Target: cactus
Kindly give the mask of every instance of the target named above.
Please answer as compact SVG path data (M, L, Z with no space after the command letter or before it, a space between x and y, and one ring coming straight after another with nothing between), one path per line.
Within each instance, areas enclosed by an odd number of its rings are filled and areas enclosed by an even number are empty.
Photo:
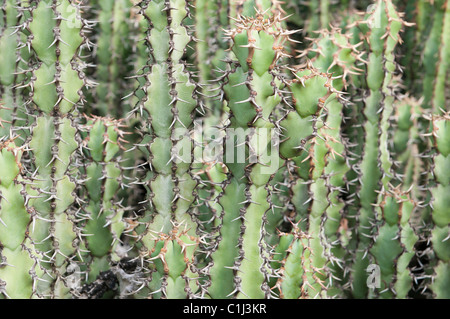
M127 85L126 78L133 69L130 67L131 61L127 61L133 44L128 39L132 27L129 24L131 1L126 0L124 1L95 1L90 7L94 12L98 12L97 17L94 19L98 21L98 27L95 53L96 59L93 61L96 66L95 70L98 74L94 77L97 84L95 88L95 109L96 113L102 116L110 115L116 118L123 117L130 109L123 97L127 95L126 91Z
M78 146L76 121L77 107L83 100L81 93L84 83L83 66L78 56L78 50L85 41L83 37L83 21L80 17L79 5L66 0L59 3L48 1L41 1L32 4L30 12L31 18L24 23L30 34L30 45L35 54L35 62L30 83L32 89L31 100L35 121L31 129L31 138L28 145L33 153L31 167L33 169L31 198L28 203L36 211L32 221L35 225L30 235L42 259L41 264L46 270L43 280L49 283L37 289L36 295L60 297L70 294L65 274L73 258L79 251L79 238L82 232L75 225L76 213L75 205L76 175L74 171L75 153ZM51 27L45 29L43 25Z
M89 262L89 282L101 272L109 269L108 257L113 261L120 260L120 252L121 238L125 225L122 218L125 210L118 195L118 191L122 182L122 170L120 164L120 159L116 154L125 149L123 145L125 134L121 129L124 125L119 121L95 116L87 119L87 123L80 128L81 132L87 135L83 142L86 154L86 160L81 166L83 177L85 181L85 194L80 196L86 198L82 216L86 216L86 221L80 221L80 226L85 232L86 250L90 253L83 258L92 258Z
M21 158L24 151L24 147L17 147L14 141L18 136L8 139L1 138L0 142L0 152L1 174L2 178L0 184L0 217L1 225L0 240L1 244L0 255L2 261L0 265L0 293L9 298L15 298L26 299L32 296L35 281L30 272L34 266L32 242L27 234L29 230L31 219L26 206L24 192L27 186L27 182L23 177L23 168L21 162Z
M29 78L29 66L28 62L30 57L26 47L27 35L19 32L20 26L27 19L28 13L27 8L21 6L23 1L3 1L2 6L0 40L0 50L2 53L2 61L0 64L0 89L1 93L0 98L0 136L5 136L11 132L18 134L19 139L15 142L19 144L24 141L29 134L29 118L27 114L26 101L27 89Z
M448 0L309 1L245 0L132 0L110 1L37 0L1 0L0 5L0 298L136 298L168 299L449 298L449 133L449 9Z
M443 285L449 281L449 246L447 241L449 229L448 199L445 195L450 186L449 179L446 172L449 166L449 134L448 134L450 119L448 111L440 115L433 114L425 117L431 122L429 135L435 148L434 149L436 153L432 155L433 157L433 174L435 182L430 191L432 196L431 204L432 210L432 220L431 239L434 253L436 254L438 260L434 270L433 278L431 288L436 298L448 298L448 291Z

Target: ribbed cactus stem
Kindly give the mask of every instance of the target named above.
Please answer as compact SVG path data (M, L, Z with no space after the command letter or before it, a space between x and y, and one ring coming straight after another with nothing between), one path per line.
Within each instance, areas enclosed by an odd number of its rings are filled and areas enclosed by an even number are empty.
M94 1L93 10L97 11L98 28L95 54L96 60L95 59L96 69L95 80L98 84L95 89L96 101L95 105L96 113L102 116L110 115L116 118L124 116L130 109L123 97L128 94L125 90L127 87L125 77L129 77L130 65L131 61L125 60L131 50L131 44L128 40L130 36L130 18L131 14L130 10L131 4L131 0L122 0L118 1L109 0L105 1Z
M308 234L310 244L314 252L308 260L308 274L304 276L308 279L308 287L305 287L304 295L312 298L326 295L327 278L330 274L327 263L333 260L332 244L335 240L328 241L332 236L334 226L329 223L334 221L339 225L339 209L341 205L336 197L342 185L342 176L347 170L343 157L344 151L343 146L340 141L340 128L342 116L341 92L334 88L334 79L330 73L321 72L309 61L304 69L300 67L294 70L295 77L291 89L294 98L297 121L308 123L309 129L304 131L308 135L302 136L287 121L285 128L292 143L299 143L292 147L294 160L298 167L299 174L307 188L302 190L306 193L302 197L309 206L309 218L303 230ZM290 112L287 119L295 113Z
M436 151L433 155L433 170L434 184L430 190L432 197L431 201L432 213L432 244L433 250L438 258L438 261L434 268L433 280L430 286L436 298L449 298L449 292L447 288L450 278L450 244L449 239L450 229L449 198L447 195L450 190L450 177L449 173L450 161L450 112L443 112L442 115L425 115L426 119L430 122L430 131L427 135L429 136Z
M439 114L445 111L450 111L450 106L448 100L448 91L450 67L450 33L446 31L450 29L450 2L447 0L444 5L445 10L443 18L442 26L442 30L440 42L438 66L436 73L436 77L433 92L432 106L434 114Z
M27 184L23 177L23 170L21 162L21 158L24 151L24 147L16 147L14 140L19 137L15 136L10 139L0 138L0 186L0 298L4 297L15 299L27 299L32 297L34 292L35 278L32 276L35 263L32 257L33 246L28 235L31 219L25 203L25 196Z
M365 21L356 23L365 28L367 42L370 46L370 52L368 56L367 75L367 83L369 94L365 101L365 107L364 114L367 120L364 127L365 133L365 145L363 157L360 164L361 176L361 190L360 197L361 207L359 215L359 247L355 262L355 271L354 276L355 280L354 291L355 296L362 296L366 294L367 288L366 280L367 276L366 269L371 261L366 256L370 248L370 238L377 235L376 220L382 217L374 205L380 205L385 191L389 189L389 183L393 176L391 170L391 161L388 144L389 132L389 120L393 110L393 104L395 97L395 75L396 68L394 50L397 44L401 42L399 34L404 23L391 1L377 1ZM396 237L398 229L394 226L390 228L386 227L378 231L382 233L389 232L389 236ZM392 262L397 256L396 249L387 254L391 254Z
M200 241L200 238L189 235L186 225L179 225L175 224L171 231L168 234L164 233L155 233L155 245L150 252L150 261L154 261L159 273L164 273L165 277L161 289L164 293L164 297L170 299L183 299L187 296L194 296L198 289L198 285L194 279L196 276L195 271L196 267L195 257L195 253Z
M311 267L312 262L311 259L314 253L313 249L311 246L309 235L301 230L296 223L293 230L289 234L281 233L281 243L285 242L290 244L286 250L287 255L281 262L282 265L278 273L280 277L275 286L280 290L280 297L284 299L290 299L309 298L308 290L315 289L310 283L314 281L321 283L319 276L324 276L324 273ZM322 287L326 290L326 286ZM310 280L312 277L313 281Z
M450 135L449 122L450 0L294 0L0 0L0 298L155 299L177 299L450 298ZM189 310L205 311L192 304Z
M446 61L445 56L447 54L448 50L445 40L446 34L447 33L443 27L449 24L445 22L448 10L447 0L437 0L432 3L434 10L433 19L429 22L431 25L431 29L424 46L423 55L423 60L424 72L422 84L423 84L423 107L427 109L434 107L433 98L435 94L438 94L439 102L441 102L444 95L443 86L442 72L445 72L447 67L446 62L440 65L445 69L436 68L436 58L440 61ZM435 111L439 112L440 105L437 105ZM441 76L437 76L439 71ZM439 86L436 88L436 83Z
M20 139L16 139L16 144L21 144L29 134L29 120L26 108L26 96L28 84L28 72L29 70L28 61L30 54L26 46L27 36L23 33L19 31L22 24L26 21L28 13L26 8L21 5L26 5L26 1L9 0L3 2L0 8L0 51L2 56L0 62L0 136L7 136L12 132L13 135L18 134Z
M198 104L194 93L197 88L182 57L192 37L182 21L190 14L189 3L183 0L167 0L165 1L144 1L140 3L141 13L146 20L148 29L146 40L149 50L148 71L141 76L147 80L142 88L145 95L136 106L135 110L144 116L145 122L142 128L143 141L139 145L147 158L151 171L144 182L148 190L147 199L148 209L142 222L144 229L137 239L144 244L143 254L155 246L154 232L169 234L174 225L185 225L190 236L196 236L197 228L190 205L194 202L196 182L189 170L192 162L192 142L189 137L189 133L193 126L192 113ZM150 287L155 296L186 295L183 285L169 285L165 282L171 278L166 270L152 267L155 272ZM166 289L177 289L175 293Z
M123 145L125 140L124 124L120 121L108 118L94 117L86 117L87 123L79 129L86 135L83 143L87 159L82 167L82 173L86 181L86 187L85 194L88 199L85 204L83 215L87 218L81 223L85 232L86 248L89 252L86 257L89 261L89 282L96 278L100 271L108 270L109 260L118 261L123 255L117 249L121 242L121 236L125 226L122 218L125 209L121 204L118 194L122 181L122 171L118 154L125 149Z
M240 206L238 219L241 219L240 234L238 241L239 252L232 268L237 271L234 281L236 287L228 294L236 294L237 298L261 298L270 293L267 286L268 247L265 241L265 225L267 221L266 213L271 209L271 190L267 185L282 163L272 139L278 128L272 117L275 108L281 100L281 89L282 83L278 77L278 61L287 55L284 51L284 43L288 41L291 33L281 28L281 17L277 15L266 18L263 11L257 11L256 16L251 18L240 16L236 19L235 28L226 32L233 42L232 49L239 63L228 77L230 87L225 90L232 115L230 127L240 129L248 134L243 141L238 141L237 145L247 145L246 153L249 157L245 162L229 163L230 170L236 180L240 184L245 184L244 176L247 181L246 185L240 186L244 189L244 200L238 201L234 200ZM225 216L229 211L225 210Z

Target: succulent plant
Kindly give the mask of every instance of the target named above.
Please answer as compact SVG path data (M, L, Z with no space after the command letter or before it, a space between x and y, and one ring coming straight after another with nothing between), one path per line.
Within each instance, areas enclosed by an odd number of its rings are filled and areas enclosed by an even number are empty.
M256 0L153 0L87 1L65 0L1 0L0 5L0 298L137 298L169 299L450 298L449 209L450 134L449 45L450 4L448 0L298 1Z

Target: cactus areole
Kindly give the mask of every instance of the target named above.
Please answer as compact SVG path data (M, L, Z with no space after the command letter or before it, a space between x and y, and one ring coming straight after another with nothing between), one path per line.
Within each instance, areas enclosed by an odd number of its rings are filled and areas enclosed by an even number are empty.
M0 0L0 299L363 299L450 298L450 17L450 0L279 1L275 0ZM222 309L216 305L196 305L193 301L181 310L187 314L268 314L264 303L231 303Z

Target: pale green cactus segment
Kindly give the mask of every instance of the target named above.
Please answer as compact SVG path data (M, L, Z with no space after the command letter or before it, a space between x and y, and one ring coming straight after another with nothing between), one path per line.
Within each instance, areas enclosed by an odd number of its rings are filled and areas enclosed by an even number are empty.
M296 104L296 109L298 114L308 120L310 128L309 145L305 143L305 137L302 138L302 147L304 155L298 160L302 162L310 160L308 178L311 182L309 189L309 196L312 200L308 233L311 237L311 244L317 247L316 252L312 258L312 266L318 269L325 269L327 263L326 259L332 256L333 243L336 239L340 216L340 209L343 205L338 199L339 189L343 187L343 177L349 169L344 160L344 146L341 142L340 131L342 116L341 92L334 88L334 82L330 74L320 72L315 67L315 61L320 67L329 68L324 61L320 62L320 57L307 63L305 70L300 70L295 73L295 88L291 87ZM320 239L322 228L319 221L323 221L325 227L324 231L329 237L329 243ZM316 295L322 290L324 283L319 281L311 284L317 290ZM305 85L310 80L320 81L315 85ZM317 116L322 113L323 119L313 119L312 115ZM322 276L321 281L326 278ZM314 131L317 136L313 136Z
M15 250L23 241L25 232L27 228L30 218L24 205L24 199L21 193L23 185L14 183L7 187L2 184L0 188L2 199L0 211L0 217L2 222L0 226L1 231L0 240L2 246Z
M402 163L400 169L407 175L403 180L403 185L407 190L413 183L415 167L417 161L413 155L418 153L417 146L417 142L419 137L419 133L417 127L417 122L419 117L420 111L418 108L420 105L420 101L407 97L395 104L395 108L394 112L397 126L393 136L394 150L396 159Z
M30 147L33 151L35 158L35 166L40 176L51 176L52 167L55 167L53 174L55 179L62 179L68 170L70 162L70 158L78 145L75 139L76 129L72 124L71 120L66 118L58 119L53 117L43 116L37 118L36 125L33 129L33 135L30 143ZM55 144L54 140L56 140L58 150L56 154L51 147ZM53 134L57 129L60 134L58 139L55 139Z
M0 145L0 217L0 296L15 299L27 299L31 297L33 293L33 284L34 280L31 274L34 265L34 261L31 255L31 244L27 237L27 232L31 219L28 213L23 194L24 185L25 181L22 177L22 170L20 161L24 149L16 146L13 139L5 140L1 139Z
M270 207L267 201L268 193L264 187L259 187L252 185L249 190L250 195L253 201L246 209L244 219L250 222L244 222L244 233L242 237L242 249L244 253L244 257L239 268L240 272L238 275L241 279L237 298L243 298L256 299L264 297L264 292L262 286L265 279L264 274L262 270L264 261L262 257L264 246L262 231L264 228L264 216Z
M232 127L239 128L246 128L248 124L253 120L256 115L256 110L254 109L249 101L250 96L250 92L248 88L245 84L247 78L245 73L242 68L235 64L231 66L231 72L228 77L229 82L224 87L225 94L227 95L227 100L228 106L233 115L231 119Z
M231 17L235 18L239 15L246 16L255 16L256 14L263 13L265 17L269 17L272 13L272 12L277 10L276 3L278 2L271 0L250 0L246 1L238 0L231 0L229 2Z
M219 201L222 215L214 219L218 228L218 233L217 246L211 256L213 263L209 272L209 276L211 284L207 292L211 298L230 298L235 294L236 283L234 282L235 272L235 263L240 254L236 248L240 237L240 228L242 224L240 220L241 210L244 209L245 195L245 184L242 179L244 175L242 164L235 164L236 154L233 159L225 158L225 163L232 176L223 186L223 193ZM251 104L246 100L249 96L249 90L245 84L246 78L246 74L237 62L228 61L227 65L228 69L227 77L228 81L223 88L227 104L231 112L230 120L231 122L230 127L237 130L244 129L256 114ZM243 143L244 141L232 142L231 147L235 148L236 143Z
M37 59L37 68L33 73L31 102L35 105L41 114L36 119L36 123L32 128L31 140L29 145L33 155L33 167L36 173L29 187L30 200L29 204L35 211L34 226L30 231L30 237L35 243L38 253L46 264L48 269L41 279L55 283L44 287L37 287L37 294L64 297L68 296L69 290L65 285L62 277L65 271L65 263L77 250L76 239L79 234L71 207L75 199L75 183L72 179L72 157L78 145L76 138L76 129L71 118L62 116L74 111L81 98L81 89L84 84L77 54L84 39L81 33L83 26L79 13L79 7L71 2L63 1L56 3L49 1L41 1L31 10L30 21L26 26L31 38L31 46Z
M224 88L231 113L231 127L246 130L252 135L246 144L253 160L248 170L243 169L245 165L229 165L231 173L238 179L243 172L250 185L246 187L244 203L249 202L242 209L239 216L243 221L239 242L241 243L238 257L234 266L238 271L237 275L239 279L230 295L235 293L237 298L262 298L268 294L266 285L268 248L265 239L266 215L272 206L268 200L271 196L270 189L266 186L282 164L282 161L277 154L274 162L271 155L276 152L271 144L272 132L276 126L272 118L275 108L281 101L281 92L282 82L275 73L279 67L279 59L289 56L284 51L285 42L290 41L289 37L290 33L284 30L281 25L280 15L265 17L265 13L257 9L255 17L246 17L239 15L235 22L235 28L226 31L226 35L232 40L232 51L240 64L231 65L231 72L228 76L228 87ZM230 212L225 209L225 217ZM246 159L246 163L250 163L250 159Z
M405 22L401 19L401 15L397 13L394 6L390 0L381 0L376 2L364 21L354 23L362 28L370 48L367 67L367 85L370 92L365 101L364 114L367 120L364 126L365 136L365 145L362 160L360 164L361 173L360 180L361 185L360 194L361 207L359 217L359 250L367 252L369 248L370 237L374 236L373 224L376 219L376 211L383 199L383 191L389 190L389 183L393 176L391 169L391 161L388 143L389 120L393 109L395 91L393 89L395 82L394 73L396 68L394 51L397 44L401 41L399 34ZM367 290L365 279L357 282L355 277L354 292ZM379 231L393 233L392 228L383 228ZM355 260L355 268L357 263L366 263L361 260ZM379 205L374 209L373 205ZM358 284L361 288L355 288ZM381 193L377 194L381 189Z
M279 278L275 286L279 289L280 298L287 299L314 298L319 292L317 285L321 288L325 288L322 281L323 272L319 269L314 267L312 259L314 254L312 246L311 238L307 232L303 232L299 227L299 223L293 225L294 229L289 234L281 233L280 236L285 237L285 242L288 243L288 247L285 251L287 256L282 260L282 267L278 270Z
M383 194L383 201L380 205L385 223L379 231L379 236L383 236L383 232L390 233L392 239L388 242L381 241L375 244L371 250L380 269L383 278L380 296L383 298L391 298L395 296L398 298L406 298L412 285L413 276L408 266L415 253L415 245L418 239L414 229L411 217L418 204L412 200L407 192L401 190L400 185L396 188L390 189L388 193ZM389 245L389 247L383 247L383 245Z
M51 246L52 238L49 237L50 229L53 224L55 229L70 222L65 218L61 224L56 225L55 215L65 215L67 210L74 201L73 191L75 190L75 184L67 174L72 155L78 145L75 139L76 130L72 125L71 121L66 118L59 121L51 117L43 116L37 118L36 125L33 129L32 136L30 143L30 148L33 152L35 159L34 164L36 168L37 172L35 179L30 186L29 194L33 196L28 203L36 210L36 214L41 217L33 221L39 226L33 228L30 232L31 238L35 241L37 246L40 251L48 251ZM68 227L71 230L66 234L71 234L72 238L63 237L71 242L77 236L71 231L73 224ZM59 137L57 139L53 138L56 131Z
M229 54L227 50L229 46L229 42L225 36L225 30L229 29L230 21L229 15L230 13L230 4L228 0L219 0L215 1L197 1L195 8L195 16L196 26L195 30L196 44L196 61L198 61L199 76L199 80L205 96L204 102L207 114L211 114L210 118L214 117L216 121L220 121L223 105L221 94L223 94L223 89L220 82L215 79L218 74L227 67L225 60Z
M450 262L448 261L446 262L440 261L435 269L436 275L433 282L431 286L433 292L436 299L446 299L450 298L449 290L448 289L448 285L450 282Z
M0 162L1 166L0 173L0 230L0 240L1 246L14 250L24 241L26 229L30 220L25 204L25 200L21 192L24 186L19 182L22 182L21 173L21 165L20 161L23 153L23 149L16 146L13 140L0 140Z
M424 47L423 56L424 75L423 76L423 107L427 109L434 107L436 112L440 112L440 108L444 108L444 105L434 105L433 95L441 99L435 102L442 101L442 81L446 81L442 79L443 71L445 75L446 63L444 61L448 51L447 45L443 37L447 32L443 28L446 24L448 27L448 22L446 23L444 18L447 16L445 6L448 10L448 4L446 5L447 0L438 0L433 3L434 11L432 21L430 22L432 26ZM442 69L436 67L436 59L442 60ZM439 76L437 76L439 71L440 72Z
M6 265L0 265L0 298L4 296L11 299L30 299L33 295L33 279L30 272L34 265L34 260L30 256L28 251L20 246L14 249L3 248L0 255L4 258Z
M378 234L378 239L374 245L371 249L371 252L375 258L377 264L380 268L381 274L381 281L384 285L382 291L389 287L389 283L393 281L394 272L395 272L394 262L402 252L402 249L399 242L394 239L398 236L399 228L396 224L392 225L386 224L379 229ZM392 292L388 289L385 293L386 295L390 295Z
M439 259L443 261L448 263L450 261L450 257L449 250L450 245L447 240L448 234L450 227L447 225L442 227L436 226L432 231L432 235L431 239L433 244L433 249Z
M333 82L332 75L327 73L321 72L314 67L310 62L305 68L298 68L293 70L294 78L290 87L293 94L293 101L296 110L299 115L304 118L314 115L318 115L328 98L335 92L338 96L340 92L333 88L332 83Z
M0 82L2 85L12 85L14 82L14 67L16 63L17 56L16 55L16 49L18 45L17 41L18 39L14 35L14 28L19 22L17 19L18 13L16 0L7 0L9 1L4 1L1 9L2 13L1 16L2 18L0 24L1 31L0 36L0 47L2 50L2 58L0 66L0 70L1 78Z
M431 202L431 215L433 223L431 233L431 241L434 253L439 261L434 267L433 281L430 285L433 295L437 298L448 298L448 292L442 285L448 283L450 258L450 243L448 239L450 220L450 215L447 210L450 204L447 195L450 190L450 178L448 172L450 165L450 149L449 145L450 137L450 132L449 127L450 119L449 112L445 112L440 115L434 114L428 115L424 115L425 119L429 121L429 133L424 135L430 136L431 143L434 145L435 153L433 156L433 171L434 183L431 188L430 191L432 197ZM440 283L436 282L439 279Z
M131 1L127 0L115 1L110 0L106 1L98 1L97 8L99 12L98 14L96 58L97 70L95 79L98 83L95 92L97 98L95 107L102 116L111 115L115 117L120 117L130 110L125 109L125 102L121 98L126 95L125 90L126 87L124 78L129 75L127 73L130 63L127 59L131 52L131 42L126 40L130 35L131 26L129 20L132 5Z
M198 41L196 44L197 57L198 61L208 61L208 48L210 44L211 38L213 38L210 33L210 27L211 25L208 20L210 19L214 19L215 13L211 8L217 9L217 5L216 1L199 0L196 4L195 18L196 20L196 37ZM209 63L199 63L201 82L205 84L211 79L212 72L211 67ZM208 14L214 12L211 16Z
M196 96L197 87L183 57L187 47L192 39L188 26L184 25L185 20L190 14L188 2L181 0L169 1L144 1L140 3L141 10L140 14L145 18L146 40L148 51L147 66L142 69L140 93L144 95L137 103L146 122L141 131L144 138L139 144L139 148L145 153L152 171L147 176L145 183L147 194L148 210L140 223L145 224L139 232L137 240L149 251L160 244L154 233L167 234L174 232L176 225L183 225L190 237L196 235L198 226L192 215L192 205L195 201L197 182L190 172L191 162L191 155L187 157L186 150L192 152L192 142L188 137L193 125L193 113L198 104ZM156 267L148 286L154 297L179 297L186 285L184 280L176 278L160 267ZM174 244L170 253L183 261L183 255ZM148 258L151 268L155 259Z
M162 275L161 279L162 281L160 291L156 292L166 298L171 299L183 299L193 295L198 290L198 285L195 280L198 275L192 271L195 260L195 252L201 238L190 236L186 225L176 224L169 233L154 233L155 239L155 245L151 250L149 260L154 261L153 266Z
M28 124L29 120L26 110L25 104L27 100L25 97L28 92L27 88L29 84L28 74L28 62L30 53L25 46L27 40L25 35L17 30L26 21L26 14L19 10L18 6L21 5L21 1L13 0L4 1L0 11L0 52L2 52L0 60L0 136L8 136L11 131L13 135L19 135L19 139L16 139L16 144L20 145L29 134Z
M33 103L42 111L48 114L57 106L60 113L65 114L70 112L81 99L80 91L84 84L84 80L80 77L79 70L74 69L71 63L76 58L78 49L84 40L81 34L82 24L79 14L79 8L75 6L69 1L61 1L57 6L51 1L40 1L37 6L32 12L32 20L28 25L28 29L32 36L31 44L40 62L40 66L34 73L35 80L33 83Z
M234 271L233 269L235 261L239 254L235 247L238 245L240 228L242 224L240 220L240 212L244 207L244 203L246 199L245 194L245 184L240 182L236 178L232 178L226 186L223 194L220 199L220 204L223 209L224 213L223 217L221 221L220 236L221 238L217 250L212 253L212 260L215 262L210 271L211 285L208 290L208 293L211 298L217 298L222 299L230 297L234 291L235 287L233 280L234 278Z
M434 223L439 227L446 227L450 222L450 216L448 213L449 197L444 195L450 190L450 185L448 175L450 152L449 142L450 140L450 119L449 112L447 112L442 115L437 115L425 116L431 122L429 134L435 147L437 153L434 156L434 175L437 183L431 190L432 198L433 196L432 205L432 218Z
M120 206L117 194L120 188L121 172L118 162L118 156L120 149L124 149L123 143L125 134L122 130L123 125L120 121L107 118L92 117L87 119L88 123L82 129L87 131L87 136L85 142L91 161L86 166L86 189L89 199L86 210L89 218L85 226L87 247L92 255L98 258L110 254L114 255L114 248L120 240L120 237L125 226L121 219L124 212L124 208Z
M332 27L330 30L324 29L317 31L318 37L312 40L311 46L307 49L303 51L299 51L298 57L306 57L310 59L315 68L323 72L334 74L333 87L340 91L348 88L352 84L357 83L359 74L364 70L358 65L367 62L362 59L363 52L358 51L361 42L353 44L351 34L344 34L340 28Z

